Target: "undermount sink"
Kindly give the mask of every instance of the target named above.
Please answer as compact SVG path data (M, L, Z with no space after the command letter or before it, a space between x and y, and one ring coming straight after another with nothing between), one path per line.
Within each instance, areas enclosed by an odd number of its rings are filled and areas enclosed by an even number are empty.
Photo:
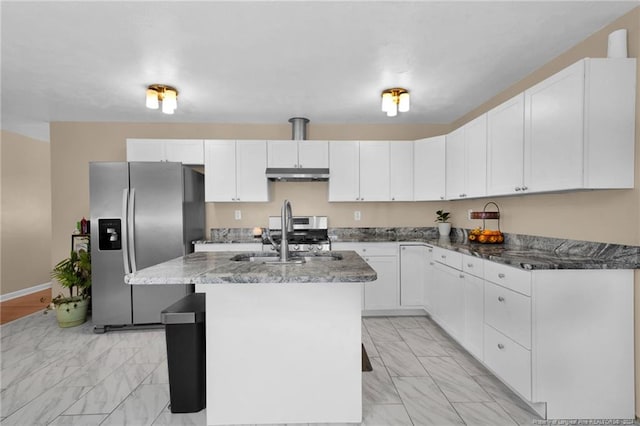
M290 253L288 261L283 262L280 260L280 256L276 253L252 252L254 253L244 253L233 256L230 260L244 262L256 262L268 264L299 264L307 262L330 261L342 260L342 255L333 253L297 252Z

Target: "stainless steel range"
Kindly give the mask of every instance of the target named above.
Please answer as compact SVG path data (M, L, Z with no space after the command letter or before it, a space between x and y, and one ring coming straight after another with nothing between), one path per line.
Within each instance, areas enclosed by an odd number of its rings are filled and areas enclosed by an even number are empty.
M288 232L287 240L289 244L289 251L293 252L304 251L310 251L314 252L331 250L331 244L328 235L328 218L325 216L293 216L293 232ZM269 216L269 223L268 234L276 245L281 244L282 231L281 216ZM275 247L268 241L263 239L263 251L276 251Z

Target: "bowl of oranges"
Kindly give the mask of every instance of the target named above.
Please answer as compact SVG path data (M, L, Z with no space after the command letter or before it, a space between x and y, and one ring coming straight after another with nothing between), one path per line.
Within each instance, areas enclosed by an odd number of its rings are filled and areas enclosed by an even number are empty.
M496 230L482 229L478 227L470 231L468 237L469 241L474 242L485 244L498 244L504 242L504 237L500 230Z

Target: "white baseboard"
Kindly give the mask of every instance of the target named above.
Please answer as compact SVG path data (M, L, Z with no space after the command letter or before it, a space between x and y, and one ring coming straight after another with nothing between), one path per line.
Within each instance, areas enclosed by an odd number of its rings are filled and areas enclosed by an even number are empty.
M34 293L44 290L49 289L53 286L51 282L41 284L24 289L13 292L1 295L0 296L0 302L4 302L13 299L28 295Z

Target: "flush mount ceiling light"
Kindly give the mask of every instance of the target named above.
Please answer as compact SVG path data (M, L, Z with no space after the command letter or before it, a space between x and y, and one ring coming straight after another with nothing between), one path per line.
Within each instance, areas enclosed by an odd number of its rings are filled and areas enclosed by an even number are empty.
M148 87L146 91L146 107L152 109L158 109L161 101L162 103L162 112L166 114L173 114L177 107L177 99L178 91L173 87L160 84L153 84Z
M406 89L400 88L392 88L383 91L381 96L382 98L382 111L387 113L387 116L392 117L396 116L398 112L407 112L410 108L410 94Z

